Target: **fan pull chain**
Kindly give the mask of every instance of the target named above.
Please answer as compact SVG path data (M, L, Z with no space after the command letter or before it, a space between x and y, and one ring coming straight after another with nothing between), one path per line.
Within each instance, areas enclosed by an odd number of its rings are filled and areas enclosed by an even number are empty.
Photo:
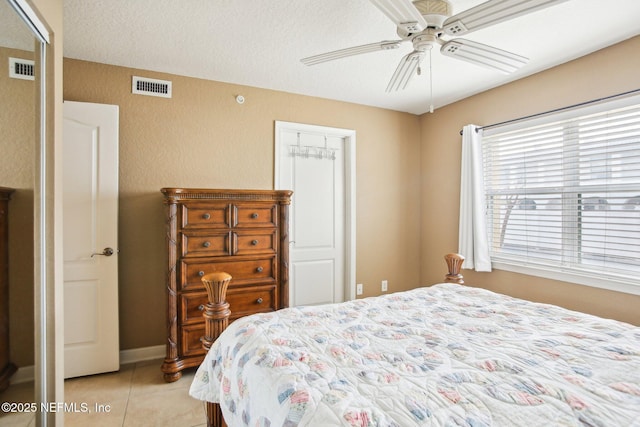
M432 113L434 112L433 99L433 92L432 71L432 61L431 50L429 50L429 77L428 75L429 81L429 95L430 99L429 112ZM422 75L422 70L420 66L418 66L417 71L418 76Z
M429 112L432 113L434 112L433 99L433 83L432 62L432 49L430 49L429 52L429 77L430 103Z

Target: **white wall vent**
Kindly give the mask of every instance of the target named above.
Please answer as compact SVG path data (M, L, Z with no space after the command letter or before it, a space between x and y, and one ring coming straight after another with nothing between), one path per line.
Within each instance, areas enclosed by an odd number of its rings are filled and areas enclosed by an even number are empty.
M28 80L35 80L35 74L34 61L18 58L9 57L9 77L14 78Z
M132 94L138 94L168 98L172 98L172 82L162 80L133 76L132 83Z

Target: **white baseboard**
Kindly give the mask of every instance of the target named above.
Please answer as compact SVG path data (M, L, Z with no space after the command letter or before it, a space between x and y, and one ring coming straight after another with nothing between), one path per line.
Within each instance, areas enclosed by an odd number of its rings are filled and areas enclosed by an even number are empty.
M156 346L125 350L120 351L120 365L139 362L150 360L159 359L164 358L166 349L166 345L160 345Z
M120 365L164 358L166 346L164 345L155 346L133 349L121 350L119 354L120 360ZM35 375L35 369L33 365L29 365L31 366L19 367L16 373L12 376L10 381L12 384L16 384L34 381Z
M28 382L33 382L35 377L34 371L34 367L32 364L31 366L19 367L14 375L11 376L10 381L11 384L16 384Z

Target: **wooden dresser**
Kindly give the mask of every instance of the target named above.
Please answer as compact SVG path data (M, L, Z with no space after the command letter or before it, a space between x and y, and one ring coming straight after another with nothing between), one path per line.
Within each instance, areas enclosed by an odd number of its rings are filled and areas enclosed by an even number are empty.
M166 356L162 368L165 381L172 382L181 378L183 369L199 365L206 354L201 341L205 331L203 311L208 298L201 279L206 273L225 272L233 276L226 295L231 311L231 320L254 313L274 311L288 306L288 260L289 254L288 219L291 191L192 189L188 188L163 188L166 216L166 238L168 255L167 288L168 295Z
M14 189L4 187L0 187L0 393L9 386L9 381L11 376L16 370L16 366L10 362L9 312L9 308L8 255L8 204Z

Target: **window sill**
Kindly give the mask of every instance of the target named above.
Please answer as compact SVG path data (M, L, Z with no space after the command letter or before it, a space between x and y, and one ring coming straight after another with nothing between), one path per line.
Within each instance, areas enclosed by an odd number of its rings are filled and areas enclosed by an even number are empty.
M561 281L614 291L636 295L640 295L640 283L637 277L629 277L628 280L623 277L610 277L606 278L593 276L586 273L579 274L575 272L563 270L551 267L535 267L519 265L518 264L504 261L492 261L492 267L496 269Z

